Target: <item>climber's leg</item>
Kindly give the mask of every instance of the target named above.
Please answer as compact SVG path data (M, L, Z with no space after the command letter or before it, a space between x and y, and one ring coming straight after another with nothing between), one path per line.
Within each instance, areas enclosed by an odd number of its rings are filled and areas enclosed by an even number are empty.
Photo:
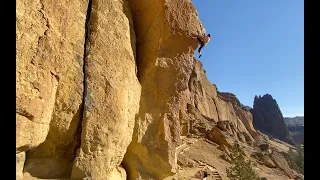
M199 57L199 59L202 55L201 50L204 46L204 43L202 41L200 47L198 50L199 54L200 54Z

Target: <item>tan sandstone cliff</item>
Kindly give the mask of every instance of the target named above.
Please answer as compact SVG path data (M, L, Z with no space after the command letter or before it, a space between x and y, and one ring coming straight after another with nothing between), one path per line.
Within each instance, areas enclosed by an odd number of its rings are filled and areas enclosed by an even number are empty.
M16 179L82 179L107 180L134 179L138 177L145 179L163 179L177 172L178 150L184 137L190 136L218 138L217 142L228 142L225 136L226 132L242 143L252 143L258 135L252 124L252 114L242 107L238 99L233 94L220 92L207 78L200 61L193 59L194 54L199 42L192 37L205 33L195 8L189 0L115 0L111 1L91 0L58 1L54 0L33 0L27 1L17 0L16 19L16 143ZM219 137L213 132L220 132Z
M64 176L70 168L73 159L75 136L78 125L82 117L83 89L83 60L86 12L88 3L84 1L60 1L38 0L24 1L18 0L16 8L16 139L16 153L28 151L27 161L24 166L25 171L29 171L40 177L47 177L53 175Z
M20 152L28 151L25 163L18 161L17 166L32 176L42 178L70 178L72 170L72 177L79 178L87 176L96 179L108 179L120 164L132 135L135 115L139 109L140 92L141 88L136 76L135 49L135 34L133 29L130 9L126 1L112 1L108 2L100 1L61 1L33 0L28 2L17 1L17 31L16 35L17 71L16 120L17 156L21 157ZM90 22L86 33L86 20Z
M163 0L157 1L141 0L129 0L137 37L137 59L139 75L139 79L142 87L139 114L136 118L133 138L125 156L123 163L129 174L129 180L137 177L162 179L167 176L176 171L175 147L179 144L180 136L179 111L181 108L186 106L186 95L188 84L188 80L193 67L193 57L194 51L197 47L197 41L188 37L198 34L203 30L195 9L189 0Z
M72 171L71 178L76 179L87 177L91 177L94 179L112 179L113 174L118 172L116 169L121 163L132 136L135 116L138 112L141 87L136 76L135 49L135 34L132 25L131 13L127 1L95 1L93 0L88 27L88 37L86 46L85 69L85 103L82 122L81 141L81 145L76 157Z
M246 141L253 141L254 138L257 137L257 133L252 124L253 118L249 110L243 109L239 101L236 96L231 93L223 93L218 91L216 85L213 84L207 79L205 70L204 70L200 61L194 59L194 67L188 85L190 93L190 106L195 109L203 116L210 121L216 123L220 121L227 121L234 125L234 130L231 130L239 140ZM193 114L193 117L197 118Z

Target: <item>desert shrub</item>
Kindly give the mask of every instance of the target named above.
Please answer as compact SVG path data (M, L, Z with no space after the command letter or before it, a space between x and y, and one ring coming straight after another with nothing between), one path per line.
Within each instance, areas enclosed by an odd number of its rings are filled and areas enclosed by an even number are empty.
M245 154L238 144L235 144L232 148L230 156L232 165L232 167L228 168L227 169L227 177L231 180L258 180L260 179L256 171L252 168L251 161L246 161L244 157L246 155Z
M304 174L304 146L302 145L298 145L297 148L296 152L294 151L290 148L288 152L285 157L290 167L291 168L302 174Z

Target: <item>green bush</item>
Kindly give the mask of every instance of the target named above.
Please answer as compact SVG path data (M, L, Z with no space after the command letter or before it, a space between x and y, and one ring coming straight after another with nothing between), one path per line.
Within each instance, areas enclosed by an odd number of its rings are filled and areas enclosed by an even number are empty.
M244 157L245 155L243 151L238 144L235 144L232 148L230 157L231 159L232 167L228 168L227 169L227 177L231 180L258 180L260 179L257 173L252 167L251 162L252 161L248 161L246 162Z
M291 168L302 174L304 174L304 146L302 145L298 145L296 153L290 148L288 152L285 157L290 167Z

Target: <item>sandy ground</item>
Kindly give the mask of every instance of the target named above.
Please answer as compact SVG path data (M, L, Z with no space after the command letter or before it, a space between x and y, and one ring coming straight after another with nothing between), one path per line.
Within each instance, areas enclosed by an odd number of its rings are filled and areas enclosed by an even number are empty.
M223 154L219 149L217 149L218 145L214 143L210 143L206 140L202 139L195 141L192 139L185 138L184 141L186 142L190 141L190 143L186 143L186 145L179 150L183 149L181 153L185 155L189 158L197 162L200 161L215 168L218 172L222 178L222 179L227 180L226 168L230 167L232 165L219 157ZM265 177L269 180L290 180L280 169L276 168L269 168L265 166L258 163L254 163L257 160L250 158L253 163L253 167L258 173L260 177ZM167 178L164 180L170 180L174 178L183 180L184 179L188 180L199 179L197 178L186 178L188 177L192 177L202 168L198 167L180 167L180 169L176 175ZM281 151L285 151L289 150L289 146L280 142L269 140L270 146L274 147ZM250 154L257 150L256 149L244 143L240 143L249 158L250 156ZM214 178L207 178L207 180L214 180Z

